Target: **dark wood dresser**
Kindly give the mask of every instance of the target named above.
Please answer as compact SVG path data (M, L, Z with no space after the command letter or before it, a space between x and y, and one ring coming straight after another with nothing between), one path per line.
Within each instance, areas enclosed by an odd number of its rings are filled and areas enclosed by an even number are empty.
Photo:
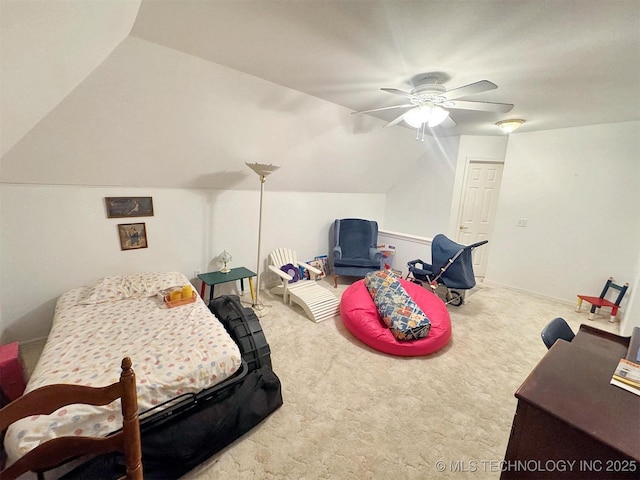
M640 479L640 396L610 384L611 377L620 359L627 357L636 363L639 335L637 327L631 340L583 324L571 343L560 339L553 345L515 393L518 402L500 479Z

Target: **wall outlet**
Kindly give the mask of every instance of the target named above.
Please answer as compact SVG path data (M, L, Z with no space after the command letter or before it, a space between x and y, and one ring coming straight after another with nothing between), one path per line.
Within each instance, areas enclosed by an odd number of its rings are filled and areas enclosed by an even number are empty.
M519 218L517 221L517 226L520 227L526 227L527 225L527 219L525 218Z
M201 269L194 269L194 277L197 277L200 273L201 275Z

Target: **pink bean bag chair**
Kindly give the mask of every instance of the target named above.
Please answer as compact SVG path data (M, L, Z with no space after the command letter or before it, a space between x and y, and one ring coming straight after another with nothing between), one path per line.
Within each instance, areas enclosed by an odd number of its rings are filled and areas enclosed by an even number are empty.
M345 327L356 337L364 343L375 349L388 354L400 356L418 356L431 354L444 347L449 341L451 337L451 323L449 313L445 305L440 298L421 286L400 278L401 285L422 310L432 323L428 336L416 340L404 341L397 340L379 316L377 309L365 285L363 280L359 280L346 289L342 296L340 304L340 314Z

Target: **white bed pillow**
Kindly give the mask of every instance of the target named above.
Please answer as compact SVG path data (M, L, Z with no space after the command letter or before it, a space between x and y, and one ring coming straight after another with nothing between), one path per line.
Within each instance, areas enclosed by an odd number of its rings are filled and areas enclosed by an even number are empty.
M189 284L188 278L180 272L162 272L158 273L150 272L131 274L121 275L111 275L103 278L89 291L89 295L84 299L78 301L78 304L89 305L121 300L134 297L146 297L155 295L160 291L171 287Z

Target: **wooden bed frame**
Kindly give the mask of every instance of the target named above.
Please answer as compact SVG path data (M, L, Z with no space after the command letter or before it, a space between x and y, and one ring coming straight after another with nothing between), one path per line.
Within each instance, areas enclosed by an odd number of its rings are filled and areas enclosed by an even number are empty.
M249 431L282 405L281 384L271 367L270 350L257 317L251 308L242 307L237 296L223 296L215 299L209 309L221 324L215 329L225 330L238 348L240 361L235 373L216 385L199 390L192 390L173 398L166 397L158 404L145 404L135 418L137 432L141 445L145 480L156 478L178 478ZM125 460L121 453L104 453L88 460L82 458L49 472L64 479L98 478L105 479L116 479L125 474ZM111 295L120 295L118 288L124 284L123 278L115 276L107 281L99 283L100 287L83 287L69 297L69 305L92 305L112 301ZM154 273L149 276L136 278L128 285L136 285L140 288L155 288L155 283L146 283L150 279L155 282ZM123 435L123 429L103 437L104 444L118 442L112 438ZM157 277L166 276L157 282L173 282L172 273L161 274ZM12 426L9 430L12 442L16 440L18 426ZM11 456L16 455L14 443L11 443ZM143 403L136 397L136 408ZM56 383L66 382L63 375ZM82 297L84 303L75 303ZM99 453L107 449L94 451Z
M145 480L179 478L195 467L239 438L258 424L283 404L280 381L272 369L269 347L258 320L252 309L241 306L237 295L217 297L209 308L222 323L238 346L242 356L242 365L233 376L214 386L197 393L185 394L139 414L142 446L142 458ZM118 479L113 473L122 468L122 458L116 454L106 454L93 459L63 476L60 480L77 480L89 478ZM169 404L167 408L156 411L157 407L164 407Z
M14 479L26 472L37 472L39 478L43 478L42 473L84 455L97 455L113 451L118 451L124 453L126 468L126 480L143 480L140 430L138 412L135 375L130 357L125 357L120 364L122 370L119 381L104 387L92 387L69 384L54 384L38 388L18 398L0 410L0 429L3 433L9 425L20 419L33 415L45 415L50 414L62 407L72 404L107 405L120 398L123 418L123 428L118 432L107 437L67 436L52 439L41 444L26 454L0 473L1 478L9 480Z

